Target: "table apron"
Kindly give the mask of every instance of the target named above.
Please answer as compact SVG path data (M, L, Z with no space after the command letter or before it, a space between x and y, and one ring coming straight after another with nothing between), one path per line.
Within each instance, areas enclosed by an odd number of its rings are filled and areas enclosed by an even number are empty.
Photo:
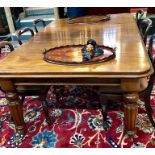
M25 78L13 78L9 79L0 79L0 82L3 83L8 81L12 82L14 86L20 86L18 85L27 86L35 86L52 85L73 85L90 86L101 86L118 87L120 86L122 90L122 91L127 92L137 92L141 91L140 86L140 82L141 78L121 78L123 79L117 78L37 78L39 79L33 78L29 78L31 79Z

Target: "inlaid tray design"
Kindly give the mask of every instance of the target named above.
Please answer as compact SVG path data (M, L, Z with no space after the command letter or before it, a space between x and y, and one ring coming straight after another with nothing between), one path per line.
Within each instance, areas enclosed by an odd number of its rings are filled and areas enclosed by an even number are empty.
M115 48L113 48L105 46L99 46L103 51L104 49L104 54L100 55L101 56L93 57L91 60L87 61L83 61L82 51L81 50L83 47L83 45L68 45L66 46L57 47L47 50L45 48L43 55L44 53L44 60L50 63L53 63L67 65L74 65L91 64L98 63L108 61L114 58L115 56Z
M89 23L87 24L96 23L98 22L110 20L110 15L101 15L103 16L99 15L101 16L97 15L99 16L86 16L70 19L68 21L69 24L82 24Z

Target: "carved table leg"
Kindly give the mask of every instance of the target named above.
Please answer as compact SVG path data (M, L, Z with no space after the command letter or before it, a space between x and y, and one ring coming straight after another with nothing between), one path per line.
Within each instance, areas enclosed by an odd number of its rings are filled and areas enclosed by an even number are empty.
M13 84L11 81L7 80L3 81L1 81L1 85L2 89L6 92L6 98L9 102L8 104L11 114L12 117L15 124L16 130L18 132L21 134L24 134L25 132L25 125L23 116L22 103L21 105L20 100L18 94L17 94Z
M17 94L18 93L6 93L6 97L9 102L9 107L13 120L14 120L17 132L22 133L20 134L24 134L25 130L24 132L24 122L23 115L22 106L19 100L19 98Z
M138 106L137 102L139 98L139 95L135 93L131 94L133 93L129 94L125 94L123 95L124 111L124 121L125 131L126 131L128 135L133 137L135 133L136 129L136 119L138 110Z

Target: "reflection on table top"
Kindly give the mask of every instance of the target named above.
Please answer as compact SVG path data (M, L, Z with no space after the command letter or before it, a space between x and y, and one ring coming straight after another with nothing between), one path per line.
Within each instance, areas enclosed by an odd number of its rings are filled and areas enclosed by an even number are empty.
M132 15L124 13L126 14L119 14L111 15L111 19L109 21L96 23L97 24L68 24L67 19L58 20L50 24L33 37L32 39L18 48L1 61L0 59L0 76L3 77L43 77L62 76L60 75L69 76L90 76L113 77L111 76L120 77L141 77L150 74L151 67L149 59L145 48L141 38L135 21ZM113 60L97 64L90 65L88 66L84 65L78 66L69 66L54 64L50 64L43 60L43 55L42 51L44 48L49 49L55 47L67 45L71 45L86 44L87 40L91 38L94 39L99 45L103 45L112 47L116 47L116 56Z

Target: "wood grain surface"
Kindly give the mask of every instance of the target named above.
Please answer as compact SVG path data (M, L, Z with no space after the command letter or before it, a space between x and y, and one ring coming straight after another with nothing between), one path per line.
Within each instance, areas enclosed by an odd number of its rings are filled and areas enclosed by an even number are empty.
M111 19L109 21L96 23L97 24L68 24L67 19L63 19L57 20L47 26L38 33L29 41L25 43L10 54L5 58L0 61L0 77L45 77L60 76L64 75L65 77L72 76L72 75L78 77L84 76L93 77L97 75L100 77L143 77L151 74L152 67L145 48L134 19L132 15L126 13L124 14L119 14L111 15ZM116 47L116 58L110 61L97 64L90 65L88 66L84 65L78 66L69 66L53 64L48 63L43 60L43 55L42 51L45 47L47 49L67 45L71 45L86 44L87 40L91 38L95 39L98 44L112 47Z

